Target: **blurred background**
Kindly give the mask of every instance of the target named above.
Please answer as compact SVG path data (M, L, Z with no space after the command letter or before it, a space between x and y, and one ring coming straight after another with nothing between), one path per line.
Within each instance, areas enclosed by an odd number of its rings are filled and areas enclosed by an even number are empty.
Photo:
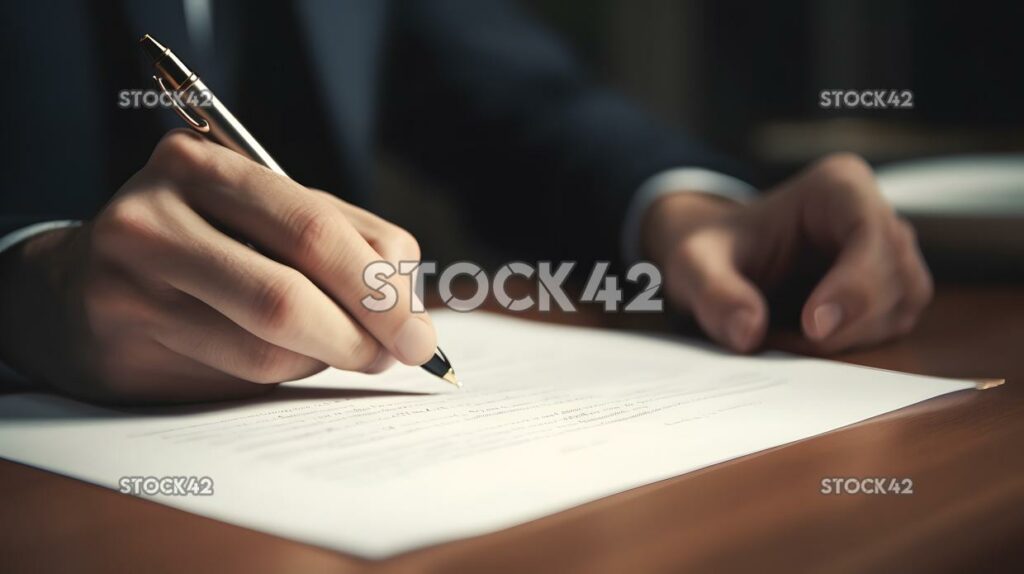
M876 1L811 0L756 3L727 0L520 0L573 50L598 81L618 89L660 119L705 139L751 166L756 185L765 189L813 160L833 151L856 151L878 168L884 193L916 224L929 262L940 279L1024 279L1024 73L1024 2ZM393 162L385 159L381 167L381 184L391 197L392 217L406 224L422 239L426 251L487 260L469 237L437 232L438 226L417 226L425 218L404 216L401 211L406 195L432 192ZM823 89L911 91L914 109L822 109L819 95ZM442 203L432 221L460 215Z

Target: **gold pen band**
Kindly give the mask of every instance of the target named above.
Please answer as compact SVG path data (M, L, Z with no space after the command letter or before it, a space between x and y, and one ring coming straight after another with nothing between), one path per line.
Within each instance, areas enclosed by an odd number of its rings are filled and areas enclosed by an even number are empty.
M242 123L222 104L197 75L193 73L169 50L147 34L141 41L143 48L152 59L159 76L154 76L157 85L170 99L175 110L190 127L213 138L220 144L257 162L282 175L287 175L285 171L246 129ZM197 105L188 105L187 110L181 102L197 102Z

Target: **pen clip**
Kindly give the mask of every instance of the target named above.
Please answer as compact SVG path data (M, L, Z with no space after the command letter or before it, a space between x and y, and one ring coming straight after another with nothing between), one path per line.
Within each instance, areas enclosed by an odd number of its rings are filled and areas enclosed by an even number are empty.
M153 75L153 78L161 90L170 100L174 111L185 121L188 126L197 131L204 134L210 132L210 127L207 121L203 119L197 119L191 116L180 104L176 93L170 91L165 85L162 78Z

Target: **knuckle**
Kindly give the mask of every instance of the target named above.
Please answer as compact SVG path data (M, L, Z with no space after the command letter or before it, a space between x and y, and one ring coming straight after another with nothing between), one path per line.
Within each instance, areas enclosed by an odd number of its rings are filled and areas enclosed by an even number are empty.
M220 182L229 181L229 175L221 162L217 161L217 147L189 130L175 129L164 136L157 145L151 158L150 165L176 179L196 177L209 181Z
M875 205L883 202L875 184L873 170L865 160L856 154L848 153L831 154L818 162L812 172L817 184L802 188L808 193L821 194L843 209L849 209L851 204L868 204Z
M187 163L200 160L203 155L201 149L203 144L196 135L185 129L176 129L169 132L162 137L155 148L151 160L159 164L165 164L170 163L174 164Z
M685 264L690 265L700 260L702 254L706 251L707 247L706 243L699 234L694 234L680 241L676 246L674 255L677 259Z
M132 196L127 196L116 200L109 205L97 220L93 229L93 236L99 248L105 251L116 251L122 249L128 244L133 244L140 240L147 241L152 240L160 236L160 226L155 214L146 201Z
M831 154L819 161L818 168L827 174L840 179L857 179L865 177L873 177L873 172L871 166L864 158L857 154L848 152L840 152Z
M294 323L297 293L301 283L301 276L296 271L288 270L265 282L258 292L254 303L255 317L258 328L273 334L287 335L290 326Z
M421 257L421 251L420 244L412 234L406 230L395 225L390 242L391 241L398 256L398 259L407 260L419 261Z
M315 266L321 263L330 245L330 234L335 223L334 219L328 210L315 207L305 207L296 211L292 218L291 226L293 230L293 257L306 264Z

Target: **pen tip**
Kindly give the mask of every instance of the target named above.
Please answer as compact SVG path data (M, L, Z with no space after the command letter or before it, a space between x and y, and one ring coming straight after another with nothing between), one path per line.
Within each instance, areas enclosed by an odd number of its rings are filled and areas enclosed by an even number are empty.
M462 386L461 382L457 378L453 370L449 369L442 378L446 381L456 386L456 387L461 388Z
M148 34L145 34L139 41L141 47L150 59L155 62L163 56L167 50L166 47L161 44Z

